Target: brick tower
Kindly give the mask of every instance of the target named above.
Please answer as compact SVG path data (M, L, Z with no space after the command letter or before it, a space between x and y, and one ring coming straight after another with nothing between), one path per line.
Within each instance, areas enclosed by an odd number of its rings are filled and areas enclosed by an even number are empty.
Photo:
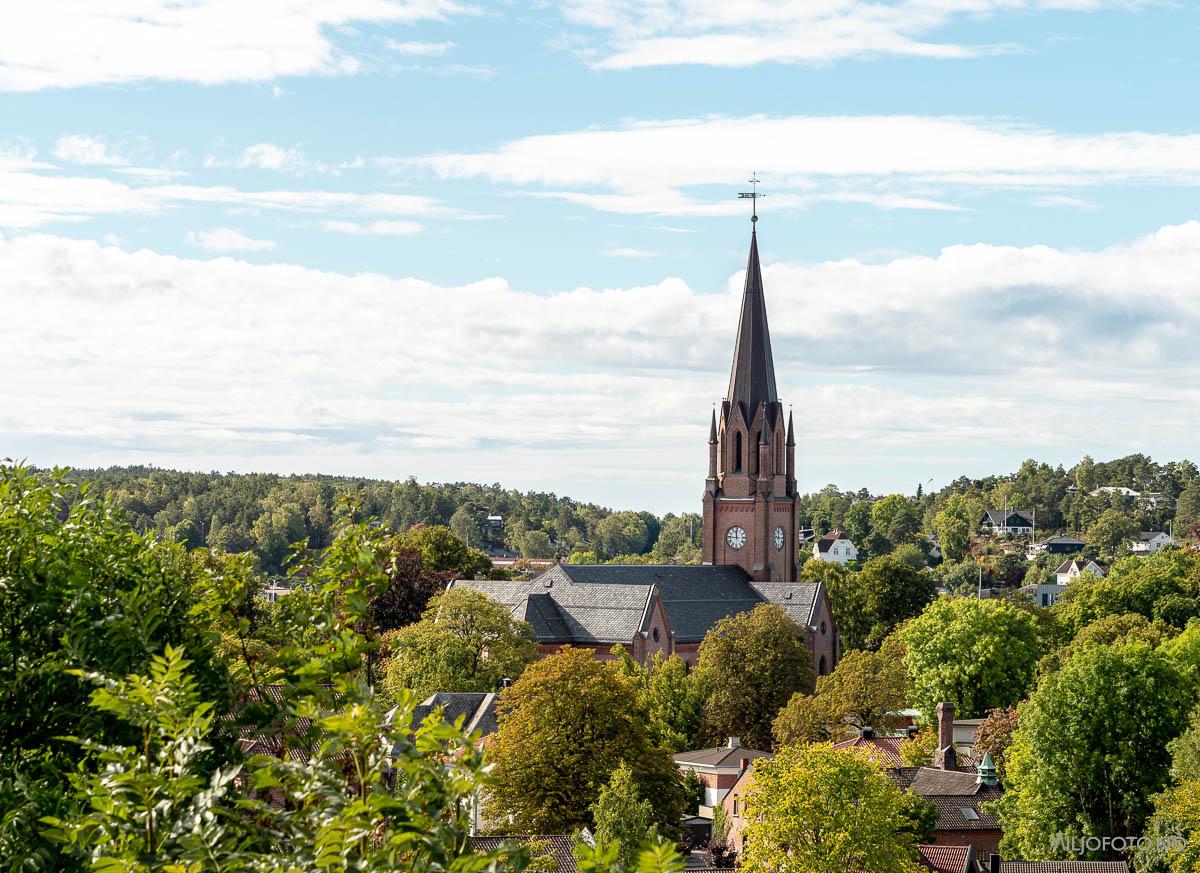
M794 582L796 577L797 498L795 474L795 444L790 411L785 429L783 409L777 394L756 235L753 230L728 392L718 413L714 410L709 435L709 467L703 503L703 559L706 564L742 566L756 582Z

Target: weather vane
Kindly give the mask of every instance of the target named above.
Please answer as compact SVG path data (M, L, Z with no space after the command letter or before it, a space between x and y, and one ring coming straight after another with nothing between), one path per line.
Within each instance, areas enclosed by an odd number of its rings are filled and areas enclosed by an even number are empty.
M756 204L757 199L767 195L757 193L757 185L761 182L757 178L756 173L752 173L751 179L748 180L752 187L752 192L742 192L737 195L741 199L751 199L752 203L752 223L757 223Z

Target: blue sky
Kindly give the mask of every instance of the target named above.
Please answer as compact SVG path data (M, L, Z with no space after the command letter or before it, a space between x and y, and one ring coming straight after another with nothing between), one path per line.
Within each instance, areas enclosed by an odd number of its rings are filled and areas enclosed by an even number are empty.
M481 4L444 0L189 2L58 0L6 15L0 34L0 333L0 453L42 464L154 463L191 469L310 471L495 482L659 511L697 508L708 413L726 381L749 224L736 195L752 170L763 180L761 243L780 388L802 423L801 483L890 491L1008 469L1027 456L1063 463L1142 450L1162 459L1194 454L1200 259L1200 138L1194 109L1200 77L1200 5L1146 0L680 0Z

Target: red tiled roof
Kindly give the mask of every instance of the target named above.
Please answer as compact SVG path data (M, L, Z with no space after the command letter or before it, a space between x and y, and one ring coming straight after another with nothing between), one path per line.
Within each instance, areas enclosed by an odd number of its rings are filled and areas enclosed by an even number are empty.
M836 744L835 748L840 750L847 749L864 749L876 760L888 767L902 767L903 763L899 754L899 747L906 737L894 736L863 738L862 736Z
M923 866L938 873L965 873L968 869L968 863L972 858L972 851L970 846L951 846L924 845L917 847L920 854L920 861Z

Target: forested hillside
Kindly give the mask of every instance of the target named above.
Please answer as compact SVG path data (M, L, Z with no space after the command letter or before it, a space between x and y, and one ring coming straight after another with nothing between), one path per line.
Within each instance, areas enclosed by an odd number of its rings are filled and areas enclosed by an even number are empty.
M496 484L448 483L422 484L414 480L390 481L317 475L187 473L144 467L71 471L70 478L90 482L107 494L137 529L158 531L193 547L209 546L230 552L254 551L264 573L281 573L291 543L303 541L313 548L327 547L338 522L342 495L353 495L364 514L399 532L417 524L446 525L470 546L487 550L507 549L526 557L571 556L572 560L644 560L691 563L699 560L700 517L694 512L657 517L648 512L618 511L550 493L516 491ZM1200 517L1200 471L1188 460L1159 464L1140 453L1105 463L1086 458L1069 469L1028 460L1013 474L973 479L962 476L935 493L918 484L910 495L873 495L866 490L846 491L832 485L801 498L800 524L821 533L838 526L859 546L861 560L907 547L929 559L928 536L940 536L958 559L970 543L957 550L953 542L974 532L983 509L1008 507L1035 514L1038 532L1070 531L1085 535L1097 528L1110 540L1133 530L1174 530L1178 540L1191 536ZM1106 486L1138 491L1142 497L1092 492Z

